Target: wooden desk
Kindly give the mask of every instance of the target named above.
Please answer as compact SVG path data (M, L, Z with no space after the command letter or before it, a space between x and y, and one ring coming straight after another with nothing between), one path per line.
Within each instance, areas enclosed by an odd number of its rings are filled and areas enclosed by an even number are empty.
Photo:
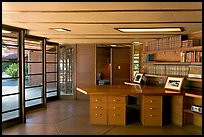
M162 126L163 120L163 108L165 108L163 101L164 96L171 96L171 110L171 122L177 125L182 126L183 114L183 100L184 92L177 92L168 90L164 90L163 86L155 85L101 85L97 85L92 87L77 87L77 91L81 92L90 96L90 124L117 125L126 125L126 97L129 95L141 95L142 98L141 103L141 118L140 116L141 121L144 126Z

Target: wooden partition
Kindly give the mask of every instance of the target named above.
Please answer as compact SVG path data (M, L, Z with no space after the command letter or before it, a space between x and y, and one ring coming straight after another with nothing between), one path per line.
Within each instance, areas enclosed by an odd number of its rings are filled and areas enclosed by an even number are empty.
M76 76L77 74L76 85L79 86L83 85L86 86L94 86L96 83L96 64L96 60L95 56L96 46L93 44L77 44L76 49L77 50L76 53L77 60L76 65ZM77 92L77 98L87 98L87 96L82 96L84 95Z

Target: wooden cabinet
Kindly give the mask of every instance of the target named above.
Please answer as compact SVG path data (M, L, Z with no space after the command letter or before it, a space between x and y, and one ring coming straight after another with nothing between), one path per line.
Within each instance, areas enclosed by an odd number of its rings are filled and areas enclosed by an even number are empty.
M90 96L90 123L92 124L107 125L107 96L97 96L93 95L95 96Z
M184 99L184 126L189 125L195 125L201 127L202 127L202 113L199 113L191 111L191 106L194 105L202 107L202 95L198 95L186 93Z
M146 95L142 96L142 100L141 105L142 105L141 114L141 121L144 126L162 126L162 96L144 96Z
M90 98L90 122L91 124L106 125L126 125L126 96L114 96L96 95L91 95Z
M111 125L126 125L126 96L109 96L108 99L108 124Z

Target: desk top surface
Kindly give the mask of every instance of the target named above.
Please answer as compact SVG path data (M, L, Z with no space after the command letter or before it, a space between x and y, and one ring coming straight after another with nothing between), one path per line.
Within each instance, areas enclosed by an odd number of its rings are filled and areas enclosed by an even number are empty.
M85 86L77 87L77 91L81 92L88 95L125 95L135 95L139 94L144 95L153 95L157 96L174 95L184 95L184 92L180 92L171 90L165 90L163 86L157 85L144 85L136 84L134 85L103 85L89 86Z

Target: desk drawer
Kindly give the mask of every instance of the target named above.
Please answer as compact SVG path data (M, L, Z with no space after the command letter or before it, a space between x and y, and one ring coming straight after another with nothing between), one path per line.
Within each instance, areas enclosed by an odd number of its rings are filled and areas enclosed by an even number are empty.
M162 104L160 103L156 103L158 104L145 104L144 106L144 110L147 111L161 111L162 109Z
M119 111L109 110L108 115L108 124L111 125L126 125L126 111L124 110L119 110L121 111L117 110Z
M90 98L90 102L107 102L107 96L99 96L91 95Z
M109 96L108 98L108 102L113 103L126 103L126 96Z
M160 112L155 113L155 111L153 112L150 111L146 112L145 110L144 119L144 126L162 126L162 116Z
M102 103L104 102L100 103L102 102L90 102L90 109L103 110L107 110L107 103Z
M125 103L121 104L123 103L118 104L120 103L109 103L108 105L108 109L111 110L125 110L126 108L126 104Z
M107 111L105 110L90 110L90 123L92 124L107 125Z
M151 104L162 103L162 96L143 96L143 102L146 104L150 103Z

